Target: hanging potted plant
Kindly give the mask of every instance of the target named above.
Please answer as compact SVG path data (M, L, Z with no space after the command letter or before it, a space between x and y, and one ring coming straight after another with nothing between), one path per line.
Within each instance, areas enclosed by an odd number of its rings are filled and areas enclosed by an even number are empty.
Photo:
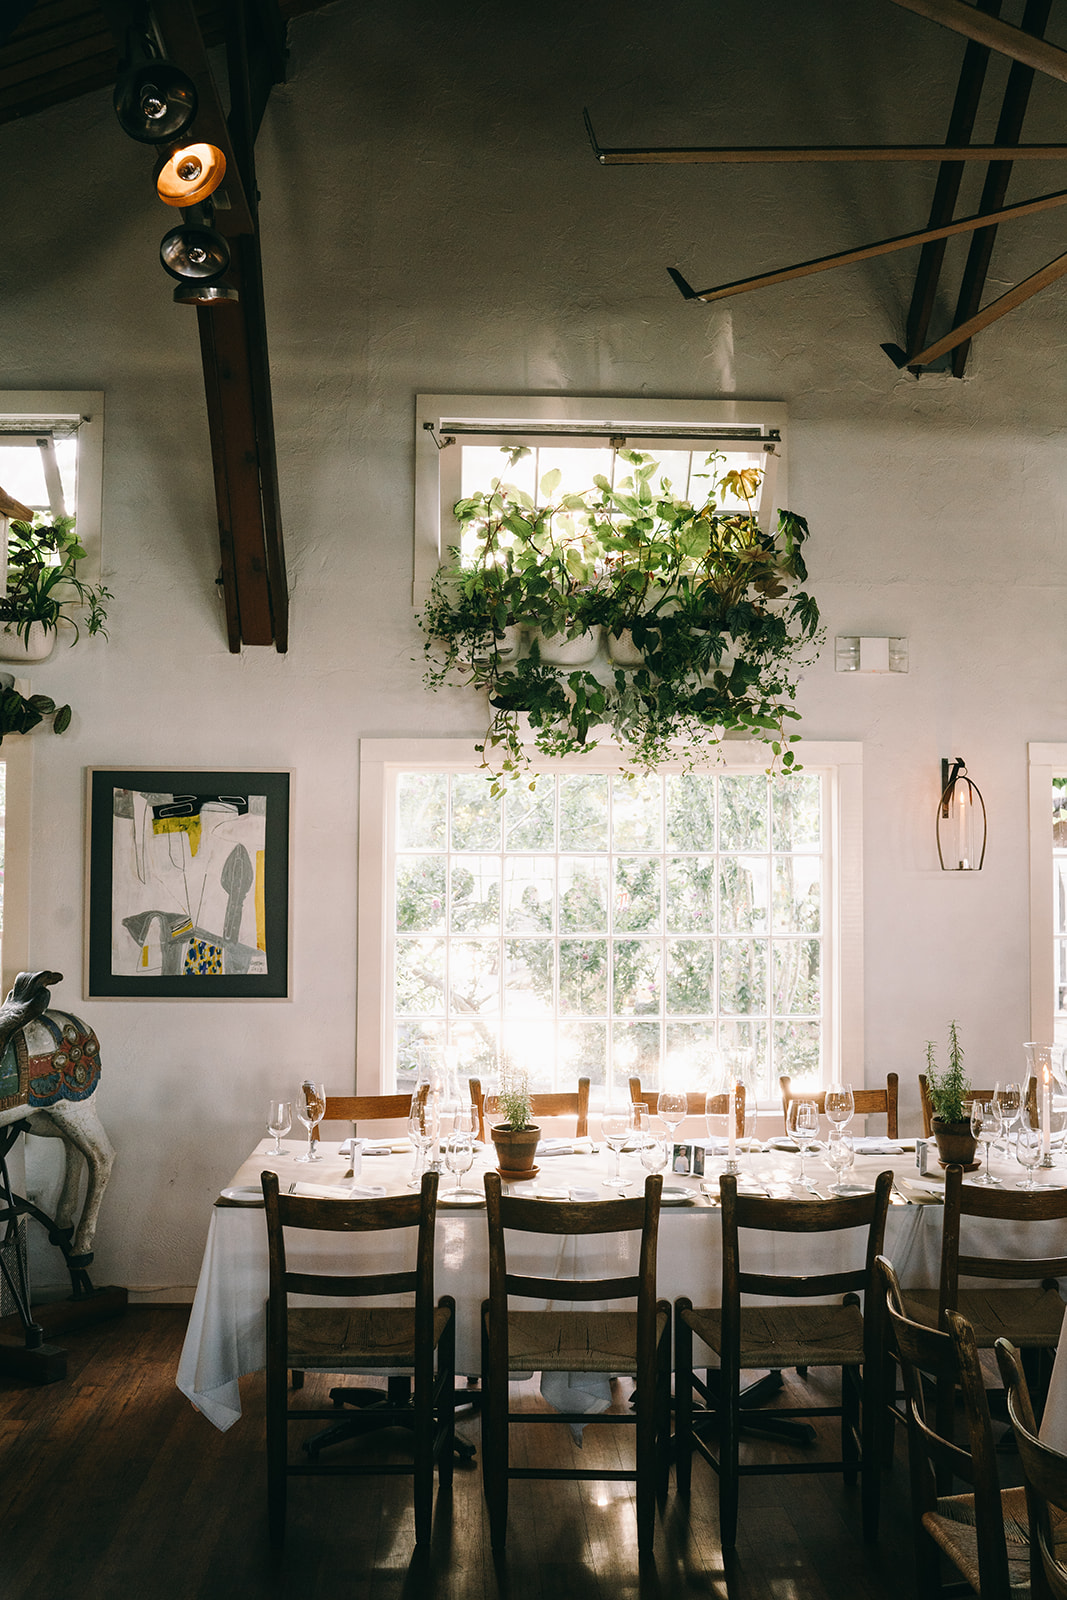
M971 1171L978 1165L975 1159L977 1140L972 1131L967 1096L972 1084L963 1068L963 1051L958 1038L958 1024L953 1020L949 1025L949 1048L948 1065L943 1073L937 1068L932 1040L926 1044L927 1071L926 1076L927 1093L932 1107L932 1132L937 1145L940 1166L958 1164Z
M107 617L106 605L113 597L109 588L86 584L77 577L76 564L86 554L74 531L74 518L62 517L53 522L13 520L9 526L7 590L0 597L0 660L22 664L39 663L52 655L61 623L73 630L72 645L78 641L82 625L90 635L108 637L105 625Z
M500 1120L490 1125L490 1134L495 1148L499 1172L504 1178L517 1179L533 1176L537 1169L533 1163L541 1131L539 1126L531 1122L531 1102L527 1072L505 1065L501 1072L500 1087L496 1100Z
M761 528L751 509L760 476L757 469L720 474L721 456L708 456L707 490L696 503L676 496L651 455L619 451L630 472L615 483L600 475L584 492L559 494L559 472L542 477L538 501L502 478L454 507L464 537L436 578L423 616L431 688L452 681L486 690L492 714L482 750L495 790L526 767L524 715L537 750L554 757L593 747L603 728L621 745L627 765L646 770L680 754L691 764L730 732L765 741L784 771L796 765L785 723L799 717L792 704L800 668L815 656L819 638L817 605L798 585L807 577L801 551L808 529L802 518L781 510L773 533ZM599 628L609 638L608 657L625 647L628 661L596 659L569 671L546 659L553 641L592 637ZM526 654L502 655L499 642L508 623L523 629L530 642ZM505 449L512 466L526 448Z

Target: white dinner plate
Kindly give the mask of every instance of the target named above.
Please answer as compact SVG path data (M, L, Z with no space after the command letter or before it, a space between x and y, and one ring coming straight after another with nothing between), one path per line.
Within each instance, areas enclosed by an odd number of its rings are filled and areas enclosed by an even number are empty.
M257 1186L238 1186L221 1189L221 1197L226 1199L236 1204L263 1206L263 1196L262 1189Z
M678 1188L663 1188L661 1195L661 1205L665 1206L686 1204L692 1201L693 1195L690 1190Z
M437 1202L438 1207L463 1209L468 1208L485 1207L485 1196L474 1191L460 1191L459 1193L451 1192L438 1195Z

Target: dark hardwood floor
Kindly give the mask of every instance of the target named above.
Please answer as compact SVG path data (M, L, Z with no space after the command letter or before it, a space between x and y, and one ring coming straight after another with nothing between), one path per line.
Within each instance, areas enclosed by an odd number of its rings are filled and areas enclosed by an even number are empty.
M858 1494L834 1475L744 1479L737 1553L725 1564L718 1544L714 1476L699 1457L694 1461L692 1505L688 1517L672 1486L664 1518L657 1526L655 1568L638 1574L631 1484L520 1481L512 1485L507 1561L493 1567L478 1466L457 1469L452 1495L437 1500L433 1540L426 1557L415 1557L408 1478L300 1479L290 1484L288 1536L283 1557L271 1557L266 1535L261 1378L245 1380L243 1421L219 1435L173 1387L188 1308L141 1305L121 1319L63 1337L70 1364L67 1381L41 1388L0 1376L0 1600L290 1600L573 1600L706 1596L716 1600L895 1600L913 1593L906 1468L900 1446L894 1471L884 1479L882 1536L877 1547L865 1547L859 1535ZM564 1428L523 1429L524 1449L565 1465L573 1449ZM593 1428L585 1434L583 1465L631 1448L631 1429ZM381 1434L367 1449L399 1449L396 1438ZM462 1425L477 1443L477 1420Z

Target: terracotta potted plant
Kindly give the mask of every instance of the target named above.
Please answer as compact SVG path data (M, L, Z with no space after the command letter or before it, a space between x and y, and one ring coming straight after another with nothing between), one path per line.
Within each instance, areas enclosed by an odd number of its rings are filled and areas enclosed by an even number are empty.
M499 1171L505 1179L515 1180L533 1176L537 1170L534 1159L541 1132L540 1127L530 1121L531 1103L527 1074L517 1069L505 1069L501 1075L500 1089L496 1099L500 1121L490 1125L490 1135L494 1144Z
M958 1024L953 1020L949 1025L949 1063L943 1073L937 1068L932 1040L927 1042L927 1091L932 1107L932 1132L937 1145L940 1165L958 1164L971 1171L977 1166L975 1155L977 1140L971 1129L969 1110L966 1096L971 1087L970 1081L963 1068L963 1053L958 1036Z

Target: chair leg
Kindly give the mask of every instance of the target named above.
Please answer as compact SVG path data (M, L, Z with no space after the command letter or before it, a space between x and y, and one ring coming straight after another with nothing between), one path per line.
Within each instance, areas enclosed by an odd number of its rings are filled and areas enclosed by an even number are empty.
M432 1525L435 1417L434 1412L434 1386L432 1372L421 1379L417 1376L415 1386L413 1440L414 1466L414 1486L413 1490L416 1545L429 1541Z
M655 1386L639 1383L636 1398L636 1509L639 1557L643 1559L651 1555L653 1549L657 1471L656 1466L656 1423L657 1397Z
M692 1331L685 1319L685 1313L692 1308L692 1301L682 1296L675 1303L675 1467L676 1487L679 1494L687 1499L690 1495L693 1440L692 1430L693 1340Z
M736 1365L726 1361L721 1364L718 1407L719 1427L719 1501L720 1540L723 1550L732 1550L736 1543L739 1491L740 1381L740 1372Z
M494 1551L501 1552L506 1542L508 1503L509 1426L508 1411L509 1404L508 1375L506 1359L501 1372L495 1362L490 1361L487 1321L487 1304L482 1305L482 1384L483 1394L481 1415L482 1469L484 1495L489 1516L491 1545Z
M856 1484L860 1462L859 1440L860 1420L860 1368L852 1366L841 1368L842 1401L841 1420L841 1450L844 1482L850 1486Z
M868 1543L877 1540L880 1511L881 1474L883 1463L882 1432L887 1431L891 1436L894 1424L889 1412L884 1389L884 1367L876 1359L864 1364L862 1372L861 1421L861 1498L863 1537Z
M455 1327L456 1319L454 1298L444 1295L439 1301L439 1306L450 1311L450 1317L439 1342L438 1353L438 1380L440 1388L437 1422L439 1439L438 1462L439 1483L443 1488L452 1484L455 1453Z
M284 1385L285 1375L283 1370L281 1383L268 1381L266 1416L267 1498L269 1539L273 1546L280 1547L284 1541L287 1497L287 1462L288 1440L287 1399Z
M669 1487L671 1408L671 1373L670 1322L669 1320L658 1350L656 1384L656 1492L661 1505L665 1503Z

